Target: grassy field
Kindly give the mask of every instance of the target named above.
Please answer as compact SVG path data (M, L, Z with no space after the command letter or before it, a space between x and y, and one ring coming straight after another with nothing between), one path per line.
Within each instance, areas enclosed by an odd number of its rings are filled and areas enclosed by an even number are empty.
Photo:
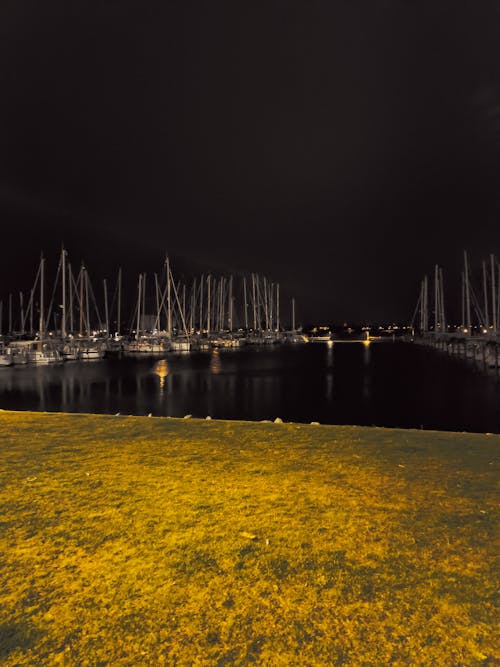
M500 664L495 638L498 581L497 496L499 436L345 427L128 417L0 412L0 663L5 666L44 665L92 666L105 665L313 665L469 667Z

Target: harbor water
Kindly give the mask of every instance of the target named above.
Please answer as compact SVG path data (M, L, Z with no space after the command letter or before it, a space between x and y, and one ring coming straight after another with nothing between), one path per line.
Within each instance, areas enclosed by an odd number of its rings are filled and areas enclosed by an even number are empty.
M15 366L0 368L0 408L15 410L57 411L182 417L186 415L219 419L272 420L278 417L284 421L358 425L500 433L500 384L495 374L482 372L477 366L428 348L400 342L347 343L335 342L298 345L280 345L200 352L183 355L170 353L160 358L127 358L111 357L95 362L68 362L43 367Z

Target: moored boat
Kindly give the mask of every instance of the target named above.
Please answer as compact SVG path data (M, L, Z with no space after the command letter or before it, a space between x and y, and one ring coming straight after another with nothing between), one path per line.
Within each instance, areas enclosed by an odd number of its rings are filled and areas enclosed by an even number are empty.
M79 359L79 350L77 345L69 343L66 343L62 349L62 355L64 361L75 361Z
M62 358L60 354L56 349L52 349L45 344L36 343L36 346L29 351L28 357L29 363L37 365L46 365L62 361Z
M11 351L7 348L2 348L4 347L0 348L0 366L5 367L13 365L13 361Z
M99 360L103 358L105 354L105 350L103 346L98 343L90 344L81 346L79 350L79 360L86 361Z
M30 340L26 341L15 341L10 344L8 350L13 364L18 365L24 365L29 363L37 365L45 365L62 361L62 355L55 347L52 342L43 342L39 340Z
M127 341L123 344L123 350L126 356L133 356L140 355L151 356L164 354L166 352L170 350L170 345L168 341L157 337L141 337L137 339L129 341Z
M190 340L187 338L178 337L170 342L172 351L179 352L189 352L191 348Z
M11 358L13 365L24 365L28 363L28 355L26 349L23 345L23 341L15 341L10 343L6 349L2 352L9 354Z

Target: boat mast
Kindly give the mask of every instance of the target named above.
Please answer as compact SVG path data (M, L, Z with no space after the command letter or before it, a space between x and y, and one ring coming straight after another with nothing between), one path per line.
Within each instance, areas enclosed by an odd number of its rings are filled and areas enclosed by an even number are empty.
M21 332L20 330L21 335L24 335L24 328L25 330L24 323L24 299L23 292L19 292L20 304L20 308L21 328L20 326Z
M269 303L270 327L269 327L271 331L273 330L274 308L274 283L271 283L271 284L269 288Z
M440 285L440 298L441 312L440 316L441 328L442 331L446 332L446 321L444 303L444 289L443 272L442 268L439 269Z
M146 333L146 274L144 271L143 275L142 292L142 319L141 321L142 325L141 329Z
M265 276L264 276L263 280L264 300L263 298L264 304L264 309L265 329L269 331L269 317L268 304L268 300L267 281Z
M203 329L203 302L204 286L203 284L204 280L204 276L202 273L200 281L200 295L199 316L199 328L200 334L202 333Z
M73 333L74 331L74 315L73 306L74 284L74 280L72 272L71 264L68 262L68 271L69 293L69 313L70 317L69 320L70 332Z
M143 273L139 274L138 289L137 313L136 333L135 338L137 341L139 338L140 322L141 312L141 308L142 286L142 274Z
M157 331L161 330L161 319L160 302L159 287L158 276L156 272L154 274L155 284L155 288L156 310L156 316L154 328Z
M40 267L40 302L39 325L39 337L40 343L43 343L44 331L44 266L45 260L42 253Z
M171 278L170 265L168 255L166 258L167 283L167 334L170 339L172 338L172 319L171 296Z
M462 321L462 329L465 329L465 322L466 324L465 317L465 278L463 270L461 273L462 293L461 305L462 307L462 315L461 319Z
M489 327L489 303L487 288L487 276L486 263L483 259L482 265L483 273L483 290L484 312L485 321L484 325L487 330Z
M429 287L427 274L424 279L424 331L427 332L429 327Z
M220 277L217 281L217 277L214 282L214 286L212 290L213 299L213 322L214 332L219 331L220 327Z
M439 315L440 317L439 290L439 271L437 263L435 266L434 283L434 331L436 334L440 326Z
M179 293L181 283L180 280L176 288L176 286L172 276L171 275L172 280L174 295L180 315L181 322L184 332L189 341L189 336L182 306L180 302Z
M244 301L245 326L245 329L248 333L248 316L247 299L246 278L244 275L243 280Z
M257 328L257 324L256 301L256 293L255 278L255 274L253 273L251 274L252 282L252 291L253 313L253 331L255 332Z
M496 317L497 329L500 322L500 295L497 293L500 289L500 263L496 262L497 272L496 293L497 291L496 298L497 309L496 312Z
M296 329L295 324L295 298L292 298L292 330L294 333Z
M228 324L230 332L234 331L233 330L233 295L232 297L233 288L232 290L233 284L233 276L231 275L229 279L229 320Z
M62 281L62 302L61 325L61 334L63 341L66 336L66 273L65 260L66 252L63 246L62 251L61 260L61 265L62 275L61 273Z
M182 289L182 307L184 321L186 318L186 286L187 285L183 284Z
M469 335L471 334L471 323L470 300L470 292L468 272L468 266L467 253L464 249L464 270L465 292L466 318L466 323Z
M224 282L225 282L223 277L219 278L218 293L218 298L217 321L217 329L220 333L224 327Z
M79 298L80 296L79 303L79 336L81 337L83 334L83 276L84 268L82 263L79 274Z
M226 287L227 279L224 277L221 278L220 301L220 329L222 332L225 328L227 311L226 308L226 301L227 291Z
M33 318L34 292L34 288L31 289L30 300L30 335L32 338L34 334L33 323Z
M278 282L276 292L276 328L278 333L279 333L280 327L280 285Z
M109 320L108 301L107 284L107 280L103 279L104 298L105 314L106 337L109 337L110 332L109 331Z
M261 308L262 306L261 299L260 282L260 278L259 274L256 274L256 293L257 301L256 305L257 311L257 326L260 333L262 333L262 312Z
M8 324L8 335L12 335L13 331L12 314L12 293L9 293L9 300L8 302L9 306L8 313L9 317Z
M423 325L424 317L423 315L424 311L424 282L422 279L420 286L420 292L419 301L418 303L420 307L420 332L423 333L424 329L424 323Z
M494 255L492 254L490 255L491 269L491 296L492 318L493 332L495 335L497 331L496 304L496 296L495 273L495 262Z
M120 266L118 273L118 293L117 316L117 335L120 336L121 324L121 303L122 281L122 270Z
M207 336L210 337L211 317L211 276L210 273L207 277Z
M89 297L89 288L88 271L84 267L85 283L85 301L86 317L85 315L86 323L87 337L90 337L90 320Z
M196 308L197 290L197 281L195 276L193 282L191 296L190 319L190 330L191 334L194 333L195 327L195 312Z
M427 277L424 277L421 284L421 320L420 325L421 333L425 333L427 329L427 324L426 326L427 319L426 315L427 303L426 283Z

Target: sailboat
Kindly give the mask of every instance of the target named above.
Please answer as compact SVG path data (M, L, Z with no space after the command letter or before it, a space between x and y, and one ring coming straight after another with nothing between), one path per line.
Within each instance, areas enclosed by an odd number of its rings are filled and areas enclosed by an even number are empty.
M26 350L29 362L38 365L45 365L57 362L62 360L60 354L51 343L51 341L45 340L45 315L44 310L45 306L44 301L44 276L45 260L42 254L40 263L39 274L40 285L39 324L38 340L31 341L27 341Z
M161 338L157 335L141 333L141 323L143 323L145 318L144 312L145 294L145 282L146 278L145 274L140 274L138 282L137 319L135 335L134 339L124 342L123 349L126 356L147 356L162 355L171 348L169 342Z
M4 367L13 365L13 362L12 355L9 349L4 347L2 343L0 349L0 367Z
M105 343L94 339L81 340L78 347L78 358L83 361L99 360L103 358L105 354Z
M13 341L8 345L7 351L11 357L13 365L26 365L29 360L29 356L28 351L26 345L26 341Z
M191 341L186 322L185 310L179 299L179 294L172 273L168 256L165 261L167 283L162 300L163 305L166 295L167 299L167 334L170 350L183 353L191 351ZM172 320L173 310L172 303L171 292L172 290L175 298L174 302L177 306L180 322L182 324L183 334L178 334L174 337L173 333ZM161 309L161 305L157 315L159 320Z

